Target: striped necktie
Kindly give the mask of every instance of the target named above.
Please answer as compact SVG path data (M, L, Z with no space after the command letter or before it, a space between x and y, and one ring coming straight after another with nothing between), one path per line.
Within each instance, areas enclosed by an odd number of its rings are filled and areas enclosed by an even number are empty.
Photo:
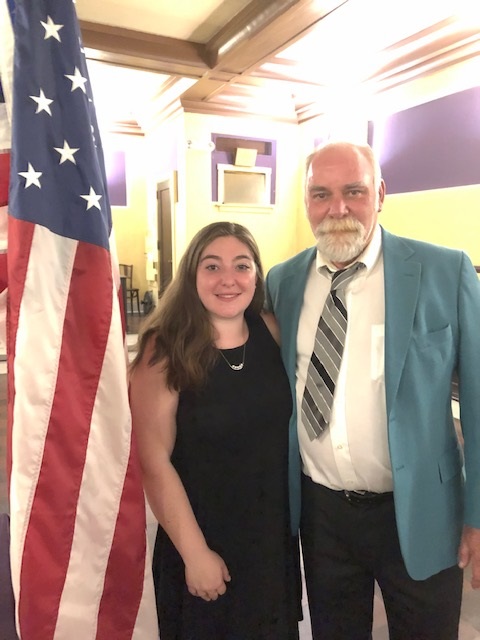
M344 348L347 325L347 313L345 299L345 293L346 287L356 274L357 270L364 267L364 263L355 263L346 269L340 270L332 274L331 288L320 317L315 339L314 347L307 373L307 377L301 410L303 423L311 440L319 436L329 424L334 394Z

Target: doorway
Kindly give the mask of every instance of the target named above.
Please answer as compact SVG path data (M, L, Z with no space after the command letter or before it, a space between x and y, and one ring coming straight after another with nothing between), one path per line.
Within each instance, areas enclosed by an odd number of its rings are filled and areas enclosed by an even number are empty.
M172 180L165 180L158 183L157 188L157 236L158 266L157 275L158 297L160 298L165 289L172 279L173 262L172 235L173 201L172 184Z

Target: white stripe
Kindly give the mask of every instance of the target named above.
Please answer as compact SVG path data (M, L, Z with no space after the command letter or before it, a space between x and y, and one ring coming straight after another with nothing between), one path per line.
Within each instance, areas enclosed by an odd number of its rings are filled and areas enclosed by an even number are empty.
M10 150L11 146L11 129L10 124L7 113L7 108L5 104L0 103L0 152ZM1 44L0 47L1 50Z
M39 475L57 378L58 366L62 345L62 332L77 242L54 234L45 228L37 225L33 235L18 323L14 366L15 386L22 391L15 396L13 415L14 426L12 436L12 467L10 491L11 538L11 562L12 580L17 606L20 595L20 573L25 537L35 490ZM43 307L42 300L49 300L47 307ZM51 260L51 256L60 256L59 260Z
M68 570L60 604L55 640L71 640L74 636L87 640L95 638L98 609L102 595L104 580L119 508L130 451L131 421L128 400L125 353L118 301L116 290L112 287L113 314L107 346L93 411L84 469L78 501L74 533Z
M152 513L147 503L145 503L147 514L147 529L145 533L147 545L145 560L145 567L143 591L137 618L132 636L132 640L158 640L158 625L155 596L152 573L152 556L148 534L148 514L150 514L152 522L152 526L156 531L156 522ZM110 236L110 251L112 263L113 279L115 285L118 291L120 287L120 277L117 254L117 250L113 226ZM124 340L126 356L126 362L128 359L126 335ZM118 304L118 295L117 300L116 304Z
M97 625L97 615L102 596L104 583L129 457L132 425L128 399L127 376L127 360L117 290L113 283L112 298L113 304L111 325L91 423L90 435L78 503L75 527L68 570L60 604L54 640L70 640L75 637L84 640L95 640ZM145 564L145 601L137 618L144 640L154 640L158 637L156 612L150 563Z
M8 231L8 211L7 206L2 206L0 209L0 253L4 253L7 251Z
M19 317L14 365L15 385L22 392L16 396L13 412L14 426L12 437L12 469L10 499L11 517L11 558L12 580L17 604L20 598L20 574L25 537L36 485L38 480L57 378L58 366L62 345L63 327L71 280L71 276L78 243L52 233L44 227L35 226ZM56 640L95 639L97 614L127 466L130 448L131 422L128 399L125 350L117 292L112 290L113 318L92 418L91 434L78 504L77 516L67 577L61 599L55 635ZM150 640L158 639L156 612L150 561L147 554L145 569L144 592L138 616L135 637ZM43 307L42 300L49 300L48 307ZM59 256L58 260L50 260L50 256ZM91 545L93 539L99 544Z
M7 289L4 289L4 291L0 293L0 356L6 356L6 325L7 303ZM5 206L0 207L0 253L5 253L7 249L7 224L8 220L7 207ZM6 373L6 361L3 359L0 360L0 374Z
M159 638L158 631L158 624L151 566L152 566L152 560L150 550L147 546L143 593L135 626L132 636L132 640L156 640Z

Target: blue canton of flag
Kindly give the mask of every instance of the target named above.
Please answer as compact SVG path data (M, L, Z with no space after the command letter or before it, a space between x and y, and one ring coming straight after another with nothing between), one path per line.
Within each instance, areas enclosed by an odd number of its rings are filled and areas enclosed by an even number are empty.
M80 32L73 3L69 1L51 3L49 14L45 15L46 2L18 3L15 20L16 24L15 77L14 100L16 119L13 123L13 135L15 142L11 160L10 214L18 218L42 225L59 235L96 244L108 248L111 228L111 217L101 144L84 53L80 46ZM28 50L23 44L29 40Z

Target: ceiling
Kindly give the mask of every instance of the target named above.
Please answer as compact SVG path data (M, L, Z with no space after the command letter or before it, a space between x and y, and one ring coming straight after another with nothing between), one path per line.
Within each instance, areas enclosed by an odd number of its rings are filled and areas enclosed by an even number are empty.
M89 67L99 119L116 121L116 129L139 134L183 108L187 112L238 115L248 113L289 121L303 122L360 95L372 96L416 78L425 76L454 63L480 56L480 2L475 0L305 0L103 0L75 0Z

